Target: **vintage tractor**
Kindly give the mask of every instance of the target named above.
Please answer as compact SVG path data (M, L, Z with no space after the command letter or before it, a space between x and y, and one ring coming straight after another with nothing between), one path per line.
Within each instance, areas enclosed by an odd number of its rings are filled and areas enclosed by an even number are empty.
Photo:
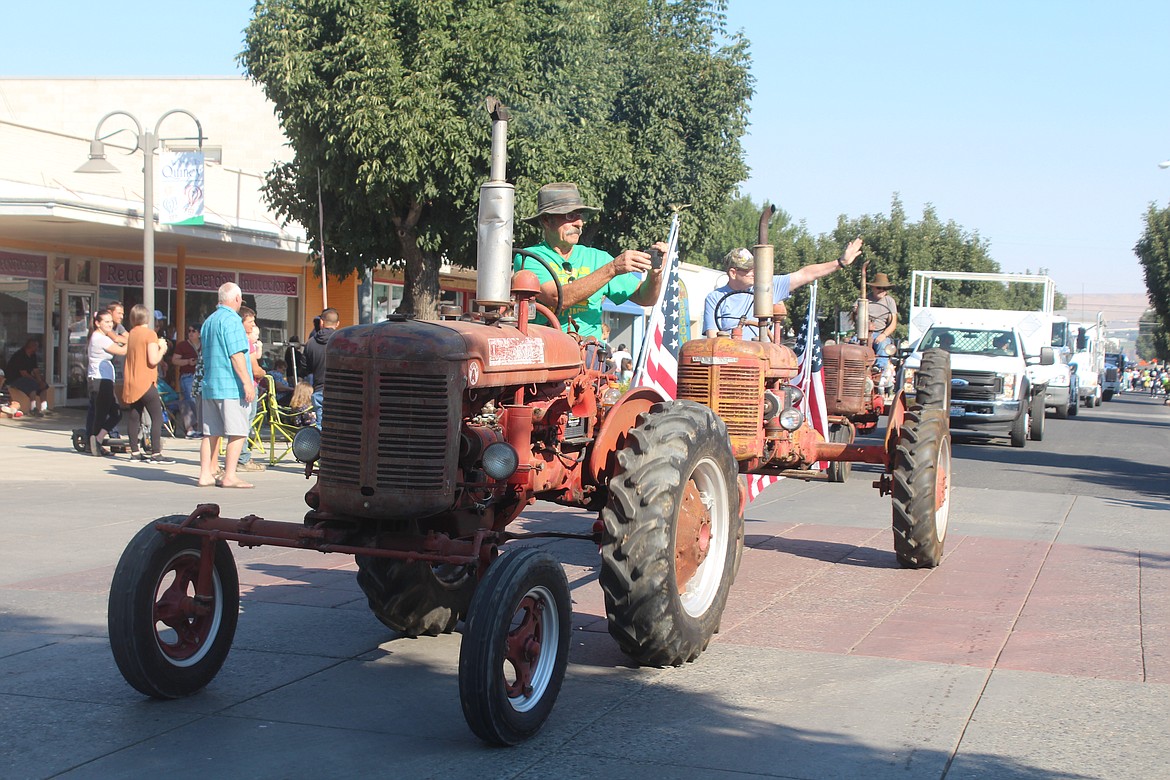
M597 357L597 345L561 331L556 312L536 302L539 285L531 270L511 275L514 191L505 179L507 110L489 100L493 124L490 180L481 189L476 312L429 322L393 315L389 321L340 329L328 343L323 428L300 431L293 450L316 480L305 496L309 509L302 523L224 517L213 503L150 523L130 542L115 571L109 603L109 637L118 667L132 687L156 699L191 695L214 679L230 650L239 612L239 583L229 544L281 546L355 555L357 580L378 620L407 636L438 635L465 621L459 660L459 689L464 714L473 732L490 743L515 744L535 734L551 712L566 670L571 616L569 588L562 567L548 552L529 548L499 554L506 541L568 536L601 546L600 575L610 632L629 656L642 665L669 666L696 660L719 625L743 542L742 505L726 425L710 408L688 400L668 400L645 388L622 393ZM506 528L537 499L598 511L601 518L578 533L515 533ZM539 311L552 326L529 323Z
M743 318L732 331L712 333L682 345L678 362L678 397L710 407L726 423L739 473L843 481L842 470L855 461L883 465L884 471L874 483L881 495L892 494L894 550L899 563L906 568L936 567L941 561L949 514L951 455L948 409L950 371L948 354L931 349L914 381L918 390L915 405L908 408L903 392L898 391L888 409L888 424L883 445L855 445L854 429L873 430L880 414L871 372L876 356L868 346L851 344L825 348L826 400L830 429L828 439L812 427L799 407L804 393L792 383L799 369L793 349L781 343L781 320L772 300L773 247L767 244L767 224L772 212L767 207L760 219L759 244L753 248L755 277L754 290L729 293L716 303L715 322L723 322L720 306L732 294L753 294L752 321ZM745 340L743 326L751 324L758 331L755 340ZM812 467L825 460L830 468L823 472Z
M359 582L377 619L408 637L449 632L463 619L458 688L465 717L474 734L493 744L518 744L540 729L555 703L567 665L571 611L568 585L561 564L547 552L527 547L500 554L506 541L571 537L601 546L600 574L610 633L635 662L660 667L696 660L717 630L742 551L744 494L736 473L805 469L820 456L888 464L880 486L894 492L899 558L905 565L936 566L946 525L949 449L945 416L897 410L884 449L825 443L794 411L793 352L765 339L755 342L719 338L691 343L679 371L680 400L667 400L645 387L622 392L597 359L597 345L560 331L555 310L537 303L538 279L528 270L511 275L514 188L505 182L507 109L489 100L493 124L490 180L481 189L476 311L427 322L403 317L339 330L328 342L323 427L299 432L294 453L317 478L304 497L309 508L302 523L222 517L218 505L202 504L189 514L159 518L134 536L116 568L109 596L109 636L117 666L133 688L158 699L194 694L215 677L229 653L239 614L239 583L229 544L281 546L355 555ZM508 526L537 499L600 512L598 521L578 533L508 531ZM529 322L538 311L551 325Z
M877 365L878 356L868 343L844 343L825 344L822 353L826 404L829 426L828 439L835 443L853 443L857 435L869 433L875 430L880 419L891 406L895 396L898 349L891 344L885 355L888 361L884 369ZM858 323L866 323L868 319L868 300L866 296L866 262L861 267L861 295L855 305L855 318ZM850 461L833 461L824 472L829 482L844 482L851 472ZM865 332L863 324L857 332Z

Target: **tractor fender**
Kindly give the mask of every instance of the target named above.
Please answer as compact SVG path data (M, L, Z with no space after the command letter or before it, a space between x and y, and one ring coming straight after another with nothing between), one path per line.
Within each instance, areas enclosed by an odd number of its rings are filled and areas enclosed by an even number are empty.
M646 387L639 387L626 392L613 407L608 410L596 435L586 466L587 475L595 484L605 484L616 469L615 453L622 445L625 435L636 425L640 415L649 411L653 405L668 400L657 390Z
M884 470L888 473L892 473L894 461L894 455L899 442L907 408L903 391L899 389L889 409L888 422L884 444L887 456Z

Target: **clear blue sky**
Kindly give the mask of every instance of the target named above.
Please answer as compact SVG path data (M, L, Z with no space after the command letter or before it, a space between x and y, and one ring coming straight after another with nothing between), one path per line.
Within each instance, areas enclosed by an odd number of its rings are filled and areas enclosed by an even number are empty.
M757 82L746 149L752 175L743 188L757 200L772 200L816 234L833 228L838 215L886 214L896 191L912 220L931 202L942 220L951 220L989 240L993 256L1007 272L1047 267L1065 294L1144 292L1141 269L1132 252L1148 202L1170 202L1170 172L1156 166L1170 157L1170 5L1166 0L925 2L730 0L729 28L748 31ZM234 59L253 6L251 0L209 0L193 5L134 1L104 6L72 1L11 4L5 10L5 44L0 50L0 76L82 76L219 75L239 73Z

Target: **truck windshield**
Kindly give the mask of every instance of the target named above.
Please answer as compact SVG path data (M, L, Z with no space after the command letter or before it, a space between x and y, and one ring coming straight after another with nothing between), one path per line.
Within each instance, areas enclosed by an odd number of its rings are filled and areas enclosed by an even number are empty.
M1019 356L1019 349L1014 335L1011 331L938 327L933 327L924 335L919 349L940 348L954 354L970 354L1000 356Z
M1072 348L1072 341L1070 331L1070 324L1067 322L1054 322L1052 325L1052 331L1051 346L1055 348Z

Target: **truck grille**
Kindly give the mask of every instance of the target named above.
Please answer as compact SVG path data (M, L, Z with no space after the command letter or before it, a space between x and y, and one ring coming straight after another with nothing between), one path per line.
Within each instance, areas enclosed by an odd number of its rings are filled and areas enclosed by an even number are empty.
M998 374L986 372L965 372L953 371L952 376L952 400L982 401L994 401L996 396L1003 391L1003 380ZM956 380L966 381L965 385Z

